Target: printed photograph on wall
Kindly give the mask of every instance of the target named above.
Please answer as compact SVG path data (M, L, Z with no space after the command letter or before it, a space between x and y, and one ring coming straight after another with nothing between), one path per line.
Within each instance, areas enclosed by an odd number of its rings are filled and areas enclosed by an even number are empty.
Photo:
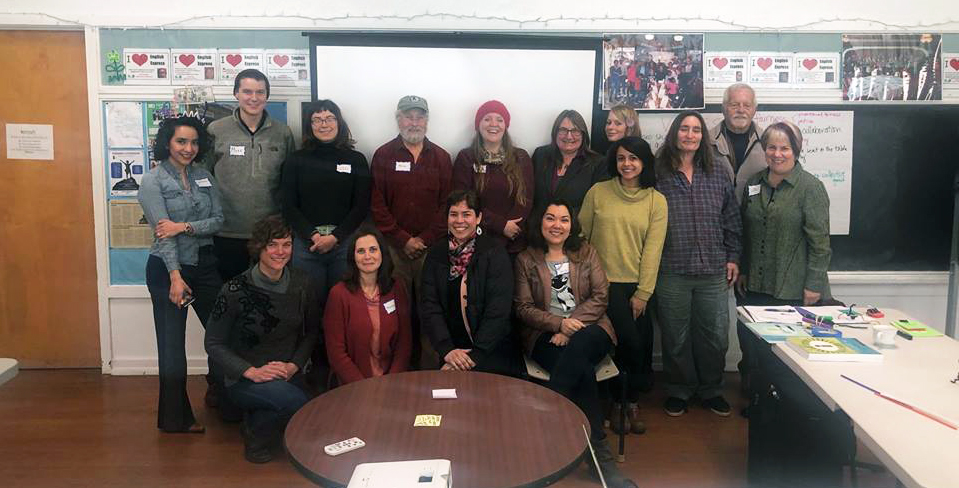
M703 79L703 34L608 34L604 35L604 47L602 93L603 108L607 110L615 105L624 104L639 110L661 110L695 108L704 108Z
M843 34L842 68L843 72L843 100L852 101L922 101L942 99L941 34Z

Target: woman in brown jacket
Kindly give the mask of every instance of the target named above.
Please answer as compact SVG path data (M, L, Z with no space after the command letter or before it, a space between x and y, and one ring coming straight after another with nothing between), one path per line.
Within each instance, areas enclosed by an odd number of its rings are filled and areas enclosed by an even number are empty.
M612 348L616 340L615 333L606 313L609 284L596 251L580 237L580 228L567 203L560 199L554 199L530 222L529 247L518 255L515 265L515 312L522 323L520 333L526 354L550 372L549 387L573 401L586 414L591 426L593 443L604 475L610 486L633 486L631 481L622 478L606 442L594 368Z

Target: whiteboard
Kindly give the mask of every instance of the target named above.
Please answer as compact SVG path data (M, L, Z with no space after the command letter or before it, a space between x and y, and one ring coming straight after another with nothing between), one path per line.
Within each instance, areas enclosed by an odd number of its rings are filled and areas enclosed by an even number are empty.
M497 99L504 103L511 114L510 135L515 145L532 153L533 149L548 142L554 118L564 109L576 109L590 125L592 117L596 52L587 50L497 49L354 46L316 46L315 86L318 99L330 99L339 105L357 143L357 149L370 158L377 147L397 136L395 113L397 101L404 95L416 95L428 99L430 117L427 137L447 150L454 158L459 150L469 145L475 132L474 121L476 109L486 100Z
M830 199L830 235L848 235L851 203L853 130L854 113L850 111L768 111L755 113L754 121L760 131L772 123L787 120L797 125L803 133L803 149L799 161L804 168L823 182ZM648 141L655 152L662 143L675 115L666 113L660 114L640 114L639 119L643 137ZM722 120L723 116L719 113L703 113L709 130Z

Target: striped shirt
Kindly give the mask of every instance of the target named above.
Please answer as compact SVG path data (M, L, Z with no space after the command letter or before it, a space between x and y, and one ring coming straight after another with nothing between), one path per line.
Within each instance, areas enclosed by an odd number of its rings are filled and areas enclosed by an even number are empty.
M730 169L725 164L716 164L713 171L707 173L696 163L691 185L682 172L671 170L659 176L656 189L666 197L669 214L666 238L660 268L661 272L684 275L695 275L723 273L727 262L738 263L741 250L742 225Z

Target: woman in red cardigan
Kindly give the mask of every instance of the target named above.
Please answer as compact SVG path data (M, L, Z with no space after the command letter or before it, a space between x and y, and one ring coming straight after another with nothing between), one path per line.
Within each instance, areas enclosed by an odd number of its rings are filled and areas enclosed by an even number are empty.
M342 384L391 373L402 372L408 369L412 346L409 299L402 282L392 279L392 265L389 252L384 252L386 241L379 231L367 224L358 229L350 241L347 254L347 271L343 280L332 288L327 301L323 324L327 352L332 369Z

